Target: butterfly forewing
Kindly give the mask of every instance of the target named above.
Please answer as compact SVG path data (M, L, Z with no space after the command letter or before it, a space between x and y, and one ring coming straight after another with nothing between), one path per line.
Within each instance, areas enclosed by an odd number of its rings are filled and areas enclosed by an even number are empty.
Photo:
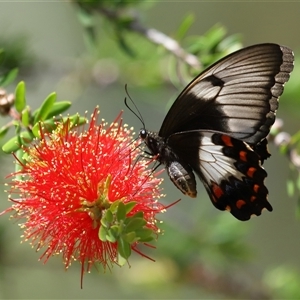
M159 132L159 136L167 137L176 132L183 131L205 129L221 131L233 137L247 142L251 144L255 144L262 140L269 133L270 127L275 121L275 113L278 107L278 99L283 91L283 85L289 79L289 75L293 68L293 52L288 48L274 44L259 44L242 49L222 59L197 76L183 91L176 100L167 115Z

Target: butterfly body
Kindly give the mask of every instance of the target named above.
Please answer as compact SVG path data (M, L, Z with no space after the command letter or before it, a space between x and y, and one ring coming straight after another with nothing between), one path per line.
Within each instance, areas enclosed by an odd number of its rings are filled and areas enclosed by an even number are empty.
M214 64L197 76L182 92L175 101L166 116L158 133L148 131L144 128L140 132L140 136L144 141L152 155L156 157L159 163L165 166L171 180L183 193L192 197L197 197L195 174L200 178L206 189L214 206L221 210L229 210L238 220L247 220L253 215L260 215L263 208L271 212L272 208L267 199L268 191L264 184L267 173L262 167L263 161L270 156L268 151L266 138L274 121L279 98L283 91L283 84L288 81L290 73L293 69L293 53L289 48L275 44L259 44L242 49L227 56Z
M180 160L180 159L173 150L164 139L154 132L150 132L144 129L139 132L142 139L143 139L151 153L150 154L157 157L158 162L165 165L169 176L171 180L184 194L189 196L195 198L197 194L196 187L196 180L191 167L185 162Z

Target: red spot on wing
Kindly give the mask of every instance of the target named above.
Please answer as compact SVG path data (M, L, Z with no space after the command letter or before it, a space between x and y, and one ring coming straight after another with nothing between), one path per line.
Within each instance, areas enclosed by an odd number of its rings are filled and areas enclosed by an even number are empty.
M256 196L251 196L250 201L253 202L256 200Z
M247 176L251 178L252 178L257 169L253 167L250 167L247 172Z
M224 193L223 191L220 187L220 186L215 183L212 184L212 190L214 195L218 200Z
M236 207L239 209L243 208L241 207L247 204L246 203L245 201L240 199L240 201L239 199L236 203Z
M226 146L233 147L232 141L231 137L227 136L228 135L222 135L221 140L222 138L222 140Z
M256 193L257 193L260 187L258 184L255 184L253 187L253 189L255 192Z
M241 160L246 162L247 160L247 152L245 151L240 151L239 154Z

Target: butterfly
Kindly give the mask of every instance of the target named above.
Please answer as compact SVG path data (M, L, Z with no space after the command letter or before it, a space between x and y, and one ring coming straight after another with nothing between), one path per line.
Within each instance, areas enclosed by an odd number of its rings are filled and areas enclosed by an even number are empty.
M158 133L149 131L144 128L140 130L139 135L148 148L150 153L159 163L164 165L171 180L182 193L194 198L197 194L195 174L200 178L213 204L217 209L230 211L233 216L242 221L249 220L252 215L260 215L263 208L272 211L272 207L268 201L268 190L264 184L267 173L261 165L270 155L267 149L267 136L274 122L279 98L282 94L284 84L289 80L290 74L293 69L294 56L292 50L284 46L270 43L265 43L247 47L230 54L213 64L192 80L176 99L167 114Z

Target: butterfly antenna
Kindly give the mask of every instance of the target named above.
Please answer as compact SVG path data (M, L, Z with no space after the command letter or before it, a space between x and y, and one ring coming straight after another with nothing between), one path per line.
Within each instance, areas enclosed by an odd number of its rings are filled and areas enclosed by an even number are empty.
M136 113L133 109L132 110L128 104L127 99L125 96L124 102L127 108L140 120L143 126L144 129L145 127L145 123L143 118L138 108L135 103L130 96L127 88L127 84L125 84L125 90L127 95L134 107L136 111Z

